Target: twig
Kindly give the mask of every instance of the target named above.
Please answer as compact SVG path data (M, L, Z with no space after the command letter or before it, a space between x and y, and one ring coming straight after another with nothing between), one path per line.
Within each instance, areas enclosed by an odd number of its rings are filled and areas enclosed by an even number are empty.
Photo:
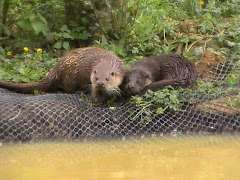
M211 38L207 40L204 45L203 50L205 51L207 43L213 39Z
M134 120L135 118L139 116L140 112L141 114L143 110L152 105L150 102L149 104L145 106L132 118L129 120Z

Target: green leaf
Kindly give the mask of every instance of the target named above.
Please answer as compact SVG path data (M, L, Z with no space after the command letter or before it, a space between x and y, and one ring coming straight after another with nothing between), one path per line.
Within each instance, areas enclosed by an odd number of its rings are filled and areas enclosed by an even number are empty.
M127 20L128 23L132 23L133 19L132 17L128 17Z
M63 43L63 48L67 50L70 49L69 42L65 41Z
M161 115L159 114L164 114L165 109L164 109L160 107L158 109L157 107L156 114Z
M62 37L63 33L59 33L53 32L55 33L51 33L56 37L63 38ZM55 38L57 39L59 38Z
M23 67L19 68L18 72L23 75L28 75L29 74L29 70L26 68L21 68Z
M62 36L65 38L74 39L71 35L67 33L63 33Z
M29 20L21 20L17 22L17 25L21 27L23 30L27 31L32 30L32 28L31 24Z
M82 20L81 21L85 23L89 22L87 21L89 20L85 17L80 19Z
M58 42L55 43L53 47L53 48L57 49L61 49L62 47L62 43L58 41Z
M86 29L86 27L82 26L74 28L71 30L74 32L81 32L81 31Z
M233 47L236 43L230 41L226 41L226 45L229 47Z
M31 23L32 27L37 35L38 34L41 32L45 33L47 30L47 26L41 22L39 21L32 21Z
M70 34L71 32L67 26L68 25L63 25L60 30L63 32L66 32Z
M199 56L203 54L203 48L195 48L194 50L194 54L195 56Z
M54 37L52 33L43 33L46 38L47 41L53 41L54 39Z
M31 14L28 14L28 17L30 21L33 21L36 17L37 16L33 13L29 13Z
M39 90L34 90L34 95L39 95L40 94Z
M126 12L122 11L124 10L119 10L117 13L118 20L119 19L126 19Z
M74 38L72 39L78 39L79 37L79 33L75 32L70 35Z
M105 35L102 35L102 44L103 44L107 45L108 43L108 41Z
M47 21L39 12L37 15L42 22L46 25L47 25Z
M79 35L79 39L85 40L89 39L87 38L93 36L85 30L84 29L83 33L80 33Z
M5 40L9 38L10 37L0 37L0 40Z

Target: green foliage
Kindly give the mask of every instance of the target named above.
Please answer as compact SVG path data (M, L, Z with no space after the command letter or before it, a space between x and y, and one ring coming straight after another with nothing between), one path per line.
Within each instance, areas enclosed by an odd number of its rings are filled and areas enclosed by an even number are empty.
M213 97L217 97L222 94L221 88L218 88L216 84L217 83L212 82L202 81L197 81L197 85L194 88L196 91L202 94L208 94L208 95Z
M187 10L185 11L189 14L187 15L194 16L195 16L201 13L202 11L202 6L199 2L201 1L193 0L184 0L184 1L179 3L181 8L185 10Z
M31 0L27 1L13 0L9 5L6 24L0 23L0 27L4 30L4 35L0 44L8 50L19 52L19 48L26 46L31 48L40 47L49 51L55 50L67 50L81 46L96 44L107 49L111 49L126 61L134 62L140 56L148 56L154 54L160 54L174 52L183 54L193 60L197 58L192 55L201 55L202 51L198 53L193 53L196 45L203 46L203 51L212 48L239 46L240 41L239 16L240 4L236 1L205 0L203 4L195 0L154 0L150 1L146 0L132 0L128 1L102 0L103 1L90 0L78 1L54 0L50 1L42 0ZM179 28L181 21L186 19L193 19L196 23L196 31L192 34L183 34ZM3 17L3 3L1 3L0 12L0 17ZM211 42L217 40L217 44Z
M186 100L181 94L182 89L180 89L176 90L169 86L159 91L155 92L149 91L141 97L136 95L131 98L130 103L131 103L135 106L141 108L139 112L133 117L131 118L134 119L139 117L143 120L142 121L146 123L150 121L152 116L162 114L164 113L166 109L170 109L176 111L181 111L182 102L186 101ZM152 114L152 112L151 108L156 108L155 113L156 114Z
M54 39L55 37L56 42L53 46L53 48L58 49L63 49L68 50L70 49L69 42L68 43L67 39L73 39L72 35L71 37L71 32L65 24L64 27L63 25L60 29L60 32L58 33L53 33Z
M53 58L51 55L44 52L36 52L36 49L35 52L28 51L21 54L11 55L4 55L2 54L7 54L3 52L0 56L0 79L11 80L18 82L20 81L23 82L28 82L35 81L41 78L46 75L46 74L49 70L51 68L57 63L58 59L59 58Z
M219 86L227 85L228 86L234 86L240 84L240 60L239 60L234 63L236 63L235 65L235 69L229 72L226 77L224 81L216 83Z
M240 106L240 99L231 99L229 96L227 101L233 109L235 108L239 108Z
M48 28L47 22L45 18L40 14L38 13L36 14L32 12L31 13L25 14L25 16L20 20L16 23L25 31L33 31L37 36L40 32L43 33L45 35L46 35L49 29Z
M80 95L79 101L91 107L95 106L93 105L93 101L85 94L81 92Z

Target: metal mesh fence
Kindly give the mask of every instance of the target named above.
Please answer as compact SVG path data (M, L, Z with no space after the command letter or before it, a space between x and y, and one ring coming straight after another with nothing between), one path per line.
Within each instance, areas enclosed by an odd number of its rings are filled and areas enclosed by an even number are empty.
M159 115L154 113L157 107L151 107L151 114L138 113L142 111L127 101L117 103L112 107L108 106L100 107L92 107L79 100L83 96L75 94L56 94L30 95L15 93L4 89L0 89L0 142L32 142L50 140L78 140L82 141L87 140L108 139L124 139L141 137L143 138L148 137L161 136L165 137L189 134L194 135L208 135L223 134L227 135L238 134L240 131L240 109L239 105L240 93L239 89L240 85L239 81L234 83L231 81L236 80L236 76L240 76L240 65L239 61L226 61L213 68L212 74L204 77L199 78L198 82L207 83L218 83L216 91L221 91L217 96L214 90L214 86L212 91L203 91L196 87L191 90L187 90L182 94L188 102L182 102L182 111L174 111L168 108L163 114ZM143 120L146 116L150 117L150 121L144 122Z

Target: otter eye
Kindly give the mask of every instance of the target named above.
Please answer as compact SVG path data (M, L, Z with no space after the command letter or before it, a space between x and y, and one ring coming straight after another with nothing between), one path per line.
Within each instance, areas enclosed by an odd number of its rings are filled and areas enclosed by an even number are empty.
M98 77L96 77L95 80L98 80Z
M111 75L114 76L114 72L111 72Z
M94 70L94 74L96 74L96 70Z
M104 79L107 81L109 81L109 78Z

